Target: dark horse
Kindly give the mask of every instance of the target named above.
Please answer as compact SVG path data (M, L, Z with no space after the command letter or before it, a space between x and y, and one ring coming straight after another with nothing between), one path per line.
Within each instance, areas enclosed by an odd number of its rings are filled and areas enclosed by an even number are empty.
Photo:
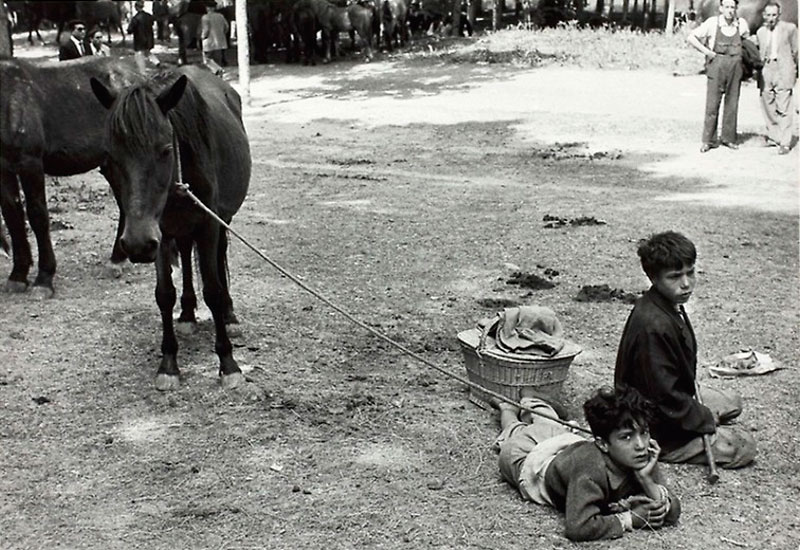
M156 298L162 320L162 357L156 379L156 387L162 391L178 386L177 344L172 314L177 295L171 277L172 251L175 245L183 256L196 247L205 301L212 313L216 331L215 349L219 357L223 388L241 385L244 378L233 356L226 323L233 311L226 271L227 231L175 186L179 174L195 196L227 223L242 205L248 189L251 167L249 144L242 120L240 97L232 87L203 68L186 66L157 75L144 83L133 86L117 94L95 79L91 80L92 89L102 105L110 110L107 131L110 177L120 189L125 222L121 244L132 262L156 262Z
M32 288L46 298L54 294L53 279L57 266L50 236L44 175L69 176L86 172L102 165L106 155L104 124L106 113L94 97L88 84L92 76L115 88L125 87L141 79L134 62L90 56L74 61L36 65L16 59L0 61L0 205L12 243L13 266L5 288L10 292L24 292L28 287L28 275L33 260L25 229L25 213L19 189L24 193L28 219L38 244L38 272ZM111 259L118 262L126 258L117 245Z

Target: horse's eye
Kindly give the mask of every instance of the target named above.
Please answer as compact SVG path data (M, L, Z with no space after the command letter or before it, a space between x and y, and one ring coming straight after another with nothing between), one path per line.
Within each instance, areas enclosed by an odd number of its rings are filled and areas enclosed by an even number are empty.
M171 155L173 151L173 149L172 145L168 145L168 146L163 147L160 152L160 154L161 158L165 158Z

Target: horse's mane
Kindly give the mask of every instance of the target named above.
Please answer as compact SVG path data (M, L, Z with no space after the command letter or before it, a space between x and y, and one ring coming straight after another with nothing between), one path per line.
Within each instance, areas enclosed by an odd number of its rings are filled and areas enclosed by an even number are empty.
M145 82L131 86L121 92L111 111L108 124L112 135L123 135L129 148L134 152L143 153L151 149L152 143L152 129L157 122L155 117L161 112L156 100L158 94L176 81L174 74L166 74L162 73ZM181 147L197 152L207 152L210 148L208 124L208 106L194 84L189 79L184 93L174 108L170 110L167 114Z

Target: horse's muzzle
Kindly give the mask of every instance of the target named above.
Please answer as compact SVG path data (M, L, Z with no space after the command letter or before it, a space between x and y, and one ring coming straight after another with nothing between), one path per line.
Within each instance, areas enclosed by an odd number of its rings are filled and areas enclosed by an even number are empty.
M144 231L138 231L132 230L130 225L127 224L120 240L120 245L125 252L132 263L151 263L155 261L159 246L161 235L157 228L145 227Z

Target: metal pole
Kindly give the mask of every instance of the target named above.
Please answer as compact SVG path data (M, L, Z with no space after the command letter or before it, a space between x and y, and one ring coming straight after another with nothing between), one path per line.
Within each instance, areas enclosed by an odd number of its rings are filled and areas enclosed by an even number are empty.
M250 64L249 41L248 25L246 4L246 0L235 0L236 27L237 41L237 59L239 71L239 78L240 94L242 98L243 105L249 106L250 102Z

